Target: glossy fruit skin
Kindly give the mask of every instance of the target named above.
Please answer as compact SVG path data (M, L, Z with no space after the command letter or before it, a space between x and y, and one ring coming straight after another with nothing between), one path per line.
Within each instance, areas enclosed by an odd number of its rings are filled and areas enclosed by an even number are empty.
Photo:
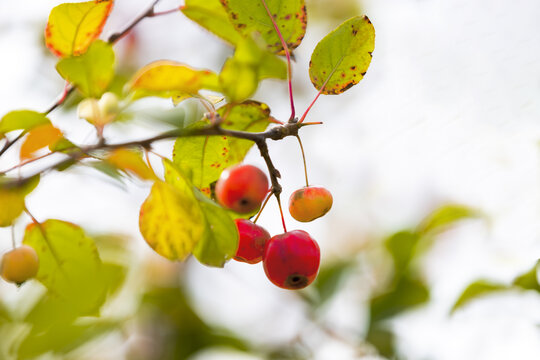
M267 242L263 258L263 266L268 279L277 286L286 289L294 290L304 288L313 282L317 275L320 263L320 250L316 241L310 237L308 233L302 230L295 230L274 236Z
M3 279L9 282L20 284L36 276L39 268L39 259L35 250L31 247L24 245L7 252L3 255L2 262L0 269L1 275Z
M254 264L260 262L262 259L266 243L271 238L270 234L262 227L246 219L234 219L239 233L239 246L234 259L238 261Z
M313 186L309 186L297 190L291 194L289 201L289 211L292 217L298 221L303 222L310 222L326 214L331 208L333 203L333 199L331 193L323 187Z
M250 165L237 165L224 170L216 184L215 192L217 199L221 205L239 214L248 214L253 212L259 208L267 193L269 188L269 184L268 179L265 173L257 167Z

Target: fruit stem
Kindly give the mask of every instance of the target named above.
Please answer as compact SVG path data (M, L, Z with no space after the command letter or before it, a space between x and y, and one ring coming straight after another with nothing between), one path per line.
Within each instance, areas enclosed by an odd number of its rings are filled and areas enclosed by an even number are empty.
M174 13L181 10L185 6L181 6L169 10L158 12L154 12L148 17L153 17L170 14L170 13Z
M306 160L303 146L300 138L299 135L296 135L296 137L299 143L302 155L303 162L304 168L305 179L306 183L306 187L309 187L309 184L307 170Z
M254 223L256 223L258 220L261 214L269 200L272 195L272 193L270 190L260 209L253 222Z
M11 228L12 245L13 249L15 249L16 248L15 233L14 225L12 225Z
M293 121L295 117L295 109L293 96L292 85L292 69L291 65L290 52L287 44L284 39L274 18L265 0L260 0L265 8L267 13L270 18L276 32L281 42L287 60L288 76L288 86L290 102L291 110L291 114L289 120L289 122Z
M336 69L336 68L332 70L332 71L327 78L323 84L321 88L314 99L308 107L298 122L301 123L303 122L308 113L319 97L330 79L333 75Z
M279 194L274 194L277 200L278 205L281 217L283 227L285 234L287 231L287 230L284 217Z

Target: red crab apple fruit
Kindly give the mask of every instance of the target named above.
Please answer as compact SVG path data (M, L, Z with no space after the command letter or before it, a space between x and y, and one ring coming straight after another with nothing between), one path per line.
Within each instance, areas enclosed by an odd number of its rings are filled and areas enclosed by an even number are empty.
M292 217L298 221L303 222L309 222L323 216L331 209L333 201L331 193L323 187L313 186L309 186L297 190L291 194L289 201L289 211Z
M262 227L246 219L234 219L239 233L239 246L234 259L238 261L254 264L260 262L262 259L266 242L270 239L270 234Z
M9 282L21 284L33 277L37 274L39 266L39 259L35 250L31 247L23 245L24 246L19 247L7 252L3 255L2 262L0 269L2 278Z
M269 184L268 179L265 173L257 167L250 165L237 165L224 170L216 184L215 190L217 199L221 205L237 213L243 214L247 214L251 213L259 208L267 193L269 188Z
M263 266L268 279L277 286L286 289L300 289L305 287L312 283L316 277L320 263L320 250L316 241L310 237L308 233L302 230L294 230L273 237L266 243L263 259Z

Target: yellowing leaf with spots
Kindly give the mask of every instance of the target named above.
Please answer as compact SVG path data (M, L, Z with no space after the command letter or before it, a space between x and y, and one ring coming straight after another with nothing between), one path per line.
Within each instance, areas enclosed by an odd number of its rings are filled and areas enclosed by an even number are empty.
M372 53L374 49L375 37L374 27L370 21L366 16L362 17L357 16L346 21L320 41L313 52L310 63L309 74L313 85L319 90L324 87L321 93L334 95L342 93L357 83L363 78L369 67L372 57Z
M269 126L270 108L266 104L255 101L249 100L240 104L223 106L218 109L218 113L223 119L222 127L228 129L252 132L262 132ZM229 138L229 157L228 166L233 165L242 161L251 147L254 146L254 142L245 139Z
M206 195L210 196L211 191L210 184L218 179L224 168L228 166L229 150L229 142L227 137L219 136L192 136L188 137L179 137L175 143L173 153L173 163L191 178L192 183ZM202 121L191 126L191 128L204 127L208 122Z
M274 53L282 53L283 49L280 39L264 6L260 0L253 1L237 0L220 0L227 12L230 20L238 31L245 36L250 36L254 33L260 34L266 43L269 50ZM289 49L295 49L301 42L305 34L307 23L306 9L304 0L266 0L267 5L275 20Z
M35 152L43 148L48 146L51 150L55 148L56 144L63 139L62 132L51 124L46 124L37 127L31 130L25 140L21 146L20 153L20 159L22 160L29 159L33 157Z
M110 153L107 157L107 162L111 164L122 171L131 173L135 175L144 180L157 180L156 176L153 172L143 160L141 155L139 152L127 149L116 149Z
M114 0L96 0L86 2L61 4L52 9L50 14L45 32L45 42L47 47L56 55L60 57L65 57L73 55L79 55L85 52L90 45L100 34L113 6Z
M171 260L184 260L193 250L197 243L202 237L204 230L204 221L202 212L194 195L191 185L179 178L175 186L161 181L155 182L149 195L141 207L139 221L139 227L142 235L151 248L162 256Z
M187 94L192 95L196 94L202 89L220 91L220 88L217 74L209 70L196 70L184 64L178 63L173 61L161 60L149 64L140 69L133 77L129 85L129 89L135 93L135 97L152 96L169 97Z

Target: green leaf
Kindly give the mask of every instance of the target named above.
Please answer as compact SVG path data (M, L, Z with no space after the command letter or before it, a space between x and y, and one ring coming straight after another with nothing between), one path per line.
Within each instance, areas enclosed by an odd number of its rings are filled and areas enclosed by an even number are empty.
M229 20L228 15L224 8L221 4L219 0L186 0L184 5L181 9L185 16L192 20L229 43L233 45L237 44L242 38L240 34L236 30Z
M162 60L150 63L139 70L133 77L129 83L128 87L130 91L134 92L133 98L138 98L146 96L158 96L162 97L185 96L190 96L195 95L202 89L214 91L221 91L217 74L209 70L196 70L184 64L172 61Z
M324 87L322 94L340 94L359 82L363 77L367 71L371 61L374 48L375 34L373 26L369 19L366 16L362 17L356 16L346 21L320 41L313 52L311 58L309 72L311 80L316 89L320 90Z
M16 130L23 130L26 132L36 127L50 123L49 119L43 114L35 111L27 110L15 110L17 111L12 111L3 116L3 117L0 121L0 136L9 132Z
M90 341L95 338L118 328L118 324L114 322L105 322L103 321L98 323L81 325L71 324L56 324L45 332L39 332L33 329L27 337L22 342L18 350L18 359L31 359L43 354L51 352L58 354L65 354Z
M31 224L27 227L23 241L24 244L33 247L37 252L40 262L38 273L36 277L50 292L70 303L82 315L91 315L96 313L104 302L107 288L101 281L102 262L99 257L95 244L84 232L81 228L73 224L58 220L48 220L41 224Z
M203 223L204 228L202 236L193 249L193 253L200 262L208 266L223 267L226 261L230 259L235 254L238 247L238 235L236 226L228 212L211 200L207 198L200 192L193 187L178 168L171 161L164 160L165 180L174 187L182 188L190 186L197 201L196 203L203 217Z
M475 210L463 205L457 204L448 204L438 208L424 219L417 229L417 232L423 235L440 232L444 230L458 221L479 216L479 213Z
M206 195L210 196L211 191L210 184L218 179L224 168L228 166L229 150L229 142L226 137L218 136L191 136L187 137L180 137L176 140L173 151L173 163L181 169L183 173L188 174L192 183ZM204 120L189 127L190 128L199 128L204 126L208 123Z
M538 260L532 268L531 270L515 278L512 284L526 290L535 290L540 292L540 285L538 281L537 275L538 267L540 264L540 260Z
M423 282L422 282L409 276L403 276L391 291L378 296L371 299L371 306L370 310L371 316L371 322L375 323L390 317L424 303L428 301L429 297L429 291Z
M115 56L111 44L99 40L92 43L87 52L79 56L74 56L62 59L58 63L56 68L60 75L69 82L75 85L85 97L99 98L106 91L114 76L114 64Z
M96 0L86 2L61 4L52 9L50 14L45 32L45 39L46 45L56 56L65 57L73 55L79 55L85 52L90 45L100 34L113 6L113 0Z
M218 114L223 118L223 122L222 127L228 129L252 132L261 132L265 130L270 123L270 109L266 104L255 101L246 101L242 103L233 105L225 105L217 110ZM249 150L254 144L253 142L245 139L229 138L229 166L241 162L244 158Z
M196 244L202 237L204 230L204 224L203 215L198 204L198 200L194 197L192 186L181 177L177 177L174 186L161 181L156 181L153 186L149 195L141 207L139 221L140 231L147 243L160 255L171 260L184 260L193 250Z
M256 92L259 82L266 78L270 78L287 79L287 71L286 64L279 58L263 49L257 41L251 38L244 38L238 44L233 57L227 59L219 75L219 79L221 86L223 92L231 103L238 103L248 98Z
M239 235L235 223L226 210L200 193L198 193L199 204L204 214L206 226L203 238L197 244L193 252L194 256L202 263L209 266L221 267L236 254L238 247Z
M386 249L390 252L394 262L394 279L397 280L405 273L414 253L415 248L419 240L418 234L406 230L395 233L384 241Z
M229 102L234 103L240 102L248 98L254 94L258 86L258 75L256 69L251 65L242 62L234 57L227 59L223 67L219 76L219 81L221 85L223 93L225 94Z
M227 12L230 20L238 31L247 37L258 34L263 38L269 50L274 53L280 53L284 51L280 39L264 6L261 1L227 0L220 0ZM305 34L307 23L306 9L304 0L291 0L287 1L275 0L266 0L268 7L273 15L278 27L290 50L295 49L301 42Z
M495 283L485 280L479 280L472 283L466 288L453 306L451 312L453 313L458 309L462 307L478 297L482 297L492 293L507 290L510 288L503 284Z
M395 337L393 333L389 330L378 324L374 325L372 324L369 329L366 339L371 345L375 346L379 354L389 359L394 359L395 353Z
M354 265L354 263L350 261L340 261L335 263L326 265L321 268L313 285L313 288L317 291L318 297L317 305L322 305L334 295L340 287L344 279Z

